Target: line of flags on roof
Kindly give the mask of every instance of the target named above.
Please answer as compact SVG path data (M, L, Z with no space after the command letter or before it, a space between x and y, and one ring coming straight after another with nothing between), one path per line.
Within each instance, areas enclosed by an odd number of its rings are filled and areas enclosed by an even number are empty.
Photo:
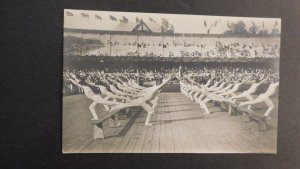
M217 26L219 22L220 21L216 21L212 23L208 26L208 25L205 19L203 22L204 27L209 29L207 31L209 32L212 28L217 27ZM129 22L128 18L127 18L124 16L123 15L121 19L119 19L120 24L121 23L125 23L125 24ZM82 18L84 18L88 19L90 16L89 14L82 12L81 14ZM112 21L118 21L118 20L115 16L109 15L109 19ZM168 25L169 21L164 18L162 18L162 24L164 25ZM66 11L66 16L74 17L73 16L75 15L72 12L68 11ZM227 26L230 30L234 24L235 23L229 23L231 22L227 21ZM95 19L102 21L102 17L96 14L94 15ZM149 22L156 23L156 22L153 18L149 17ZM274 24L273 28L276 28L278 25L278 21L276 20ZM137 17L136 17L136 22L141 22L139 21L143 20ZM264 28L265 28L265 24L263 20L261 27ZM255 22L253 20L251 25L256 26Z
M120 24L121 23L127 23L129 22L128 18L127 18L124 16L123 15L121 19L119 19ZM84 18L88 19L90 16L89 14L85 13L82 12L81 14L82 18ZM115 16L111 15L109 15L109 19L112 21L118 21L118 20ZM75 15L72 12L66 11L66 15L72 17ZM95 15L95 19L102 21L102 17L96 14ZM150 22L156 23L156 21L152 18L150 16L149 21ZM137 16L136 18L136 22L140 22L141 20L141 18L140 20ZM162 20L166 21L165 19Z
M121 17L123 18L119 19L120 24L121 23L128 23L129 21L127 17L123 16ZM90 18L90 15L86 13L82 12L81 15L82 18L86 18L86 19ZM114 16L113 15L109 15L109 19L112 21L118 21L118 19ZM72 12L68 11L66 11L66 16L74 17L73 16L75 15ZM96 14L94 15L95 19L102 21L102 17ZM149 22L156 23L156 21L152 18L150 16L149 21ZM143 19L139 19L137 16L136 18L136 22L139 22ZM163 21L167 21L168 20L162 19Z
M214 23L210 25L210 28L215 27L217 26L218 22L219 21L215 21ZM227 21L227 26L228 28L232 28L232 25L235 23L229 23L231 22ZM278 25L278 21L276 20L274 24L274 27L272 28L276 28ZM207 27L208 26L206 20L204 20L204 27ZM262 23L262 28L266 27L265 26L264 20ZM255 26L256 26L255 22L253 21L252 20L252 25Z

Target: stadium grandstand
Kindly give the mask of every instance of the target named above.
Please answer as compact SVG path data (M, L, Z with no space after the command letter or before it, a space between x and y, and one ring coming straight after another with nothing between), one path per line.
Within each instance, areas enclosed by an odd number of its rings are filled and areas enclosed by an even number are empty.
M126 23L120 22L114 29L110 31L73 29L65 28L64 35L64 55L89 56L109 56L113 57L117 56L125 57L129 56L138 57L179 58L247 58L245 59L252 58L279 58L279 53L280 39L279 34L275 33L271 34L264 34L262 33L253 35L249 33L232 34L225 32L222 34L206 34L184 33L175 33L173 24L161 22L163 24L153 23L145 23L142 19L134 23L130 22Z

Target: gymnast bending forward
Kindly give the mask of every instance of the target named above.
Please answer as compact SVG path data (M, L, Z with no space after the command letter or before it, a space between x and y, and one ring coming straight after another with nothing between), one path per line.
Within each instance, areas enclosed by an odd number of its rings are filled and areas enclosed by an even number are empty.
M171 79L173 75L170 75L169 77L164 80L163 80L161 84L157 84L151 87L144 89L133 98L130 102L126 103L120 103L111 107L110 113L118 112L119 111L126 108L133 107L141 107L148 112L145 122L145 125L152 125L154 124L150 123L151 117L154 112L156 107L158 104L158 95L162 87L168 83ZM152 104L152 106L148 105L151 104Z
M99 95L95 94L88 83L84 80L86 79L80 81L80 80L75 77L77 76L73 74L72 73L70 78L69 76L69 80L74 84L79 87L83 89L84 92L86 97L91 100L93 101L91 105L90 104L89 109L93 117L91 120L98 120L98 117L95 111L95 108L97 104L110 105L110 106L113 105L119 104L122 102L112 101L108 101L107 99L103 98Z
M271 96L275 94L276 90L279 85L279 83L278 79L273 78L272 81L272 82L265 93L259 95L256 99L247 101L246 102L242 102L238 105L239 107L247 105L253 105L259 103L264 103L266 104L268 108L264 114L264 116L269 117L273 109L275 109L275 106L273 102L270 98Z

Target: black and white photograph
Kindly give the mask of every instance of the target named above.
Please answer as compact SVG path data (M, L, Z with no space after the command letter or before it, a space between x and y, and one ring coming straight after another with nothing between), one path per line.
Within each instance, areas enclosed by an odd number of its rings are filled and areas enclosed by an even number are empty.
M62 122L62 153L69 153L250 153L277 154L277 148L279 80L281 18L243 17L152 13L78 10L64 9L63 45Z

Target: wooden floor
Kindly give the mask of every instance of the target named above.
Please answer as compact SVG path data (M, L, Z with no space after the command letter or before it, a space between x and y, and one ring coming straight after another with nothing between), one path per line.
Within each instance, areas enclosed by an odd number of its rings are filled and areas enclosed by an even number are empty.
M254 122L244 122L241 116L230 116L228 113L220 111L220 107L213 107L211 104L209 108L213 113L210 115L202 115L203 110L196 104L180 93L161 93L160 96L157 114L154 115L152 121L155 126L145 126L144 124L146 113L141 111L137 112L132 112L127 119L121 120L122 126L113 128L108 127L108 124L104 124L106 139L92 139L93 128L89 121L91 117L88 107L91 102L83 95L67 96L63 98L63 153L276 153L277 127L277 113L274 113L272 117L268 122L271 126L270 131L258 132L258 125ZM96 110L100 112L103 108L100 104Z

